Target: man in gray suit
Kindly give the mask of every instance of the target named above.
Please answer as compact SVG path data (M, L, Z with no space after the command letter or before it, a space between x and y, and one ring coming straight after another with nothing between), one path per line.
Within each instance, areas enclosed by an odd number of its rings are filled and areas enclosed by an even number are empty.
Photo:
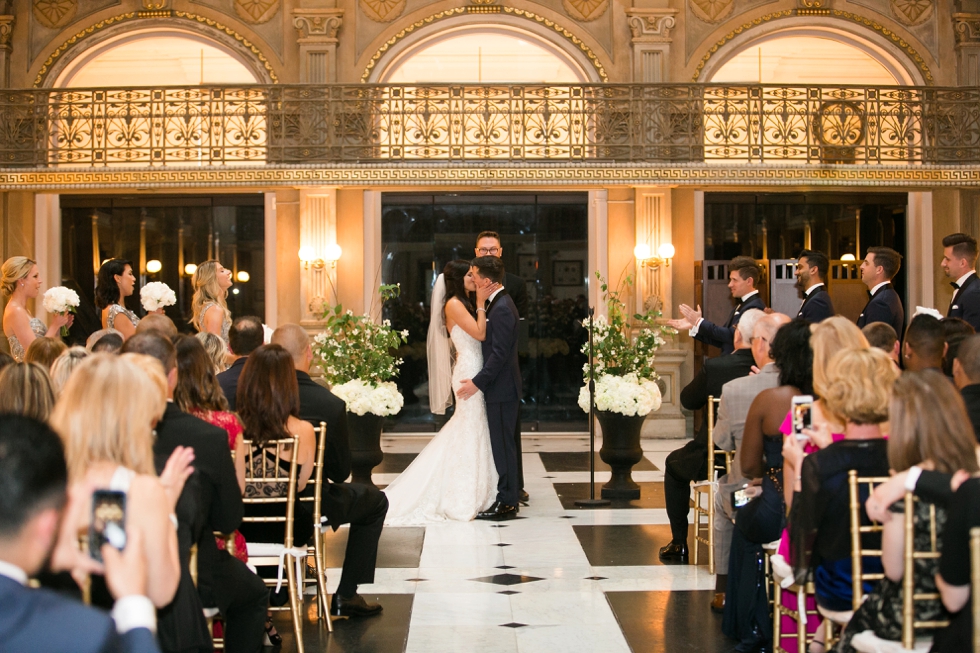
M713 439L716 446L725 451L735 451L731 474L720 477L715 499L714 542L714 553L716 570L716 593L711 605L712 611L723 612L730 550L734 521L734 510L731 498L734 491L742 487L747 481L741 472L739 454L746 417L754 398L764 390L778 386L779 373L770 356L770 344L781 326L791 321L789 316L779 313L771 313L756 322L751 340L752 354L759 372L733 380L723 386L716 422L713 431Z

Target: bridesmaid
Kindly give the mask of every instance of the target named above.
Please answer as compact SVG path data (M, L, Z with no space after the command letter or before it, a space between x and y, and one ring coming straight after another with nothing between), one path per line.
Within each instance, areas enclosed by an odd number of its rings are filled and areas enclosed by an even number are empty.
M95 305L102 313L102 326L106 329L113 329L119 332L125 341L134 334L140 320L135 313L124 307L124 299L134 293L136 281L131 262L123 259L114 258L106 261L99 270L95 295Z
M232 284L232 272L224 267L216 260L209 260L199 265L192 278L194 293L192 303L192 325L200 332L206 332L220 336L227 347L229 337L229 332L232 321L226 302L228 291Z
M58 339L61 327L72 325L73 315L51 315L51 326L45 327L44 322L32 316L27 309L27 300L37 298L41 287L41 279L36 262L26 257L14 256L5 261L0 269L0 286L4 295L10 297L3 313L3 331L8 340L11 354L17 362L22 362L26 351L35 338L46 336Z

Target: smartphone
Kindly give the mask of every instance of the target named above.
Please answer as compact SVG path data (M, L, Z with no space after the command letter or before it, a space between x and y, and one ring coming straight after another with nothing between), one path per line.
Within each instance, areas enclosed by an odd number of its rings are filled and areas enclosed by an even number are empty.
M746 488L742 488L732 492L732 505L735 510L747 504L752 499Z
M119 550L123 550L126 544L125 520L126 506L126 494L122 492L109 490L97 490L93 492L91 520L89 530L89 552L91 557L98 562L103 562L101 549L104 544L108 544Z
M812 428L812 408L814 400L812 395L799 395L792 398L792 434L799 440L807 440L809 436L803 435L802 430Z

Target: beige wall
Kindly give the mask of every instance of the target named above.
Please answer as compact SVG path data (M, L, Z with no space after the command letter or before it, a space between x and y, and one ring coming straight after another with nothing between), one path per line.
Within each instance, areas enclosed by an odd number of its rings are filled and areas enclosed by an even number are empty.
M635 232L633 190L629 188L610 188L608 192L608 209L607 213L608 225L608 281L612 289L618 288L620 284L626 275L633 275L635 282L635 261L633 257L633 249L635 242Z
M28 192L1 192L0 197L0 236L2 236L2 245L0 249L3 261L12 256L27 256L36 259L35 246L35 236L34 193ZM0 350L8 353L9 349L6 338L0 338ZM0 294L0 311L6 304L6 298ZM33 313L34 309L33 302L28 307Z
M276 272L279 291L277 301L277 324L299 323L302 315L300 301L300 277L301 267L298 256L300 245L300 224L299 191L292 189L276 190L276 249L277 263Z
M364 228L363 224L364 204L364 191L360 189L340 189L337 195L337 241L342 250L343 254L339 262L337 271L338 299L343 306L359 314L364 311L364 284L371 281L375 275L375 271L366 270L364 266Z

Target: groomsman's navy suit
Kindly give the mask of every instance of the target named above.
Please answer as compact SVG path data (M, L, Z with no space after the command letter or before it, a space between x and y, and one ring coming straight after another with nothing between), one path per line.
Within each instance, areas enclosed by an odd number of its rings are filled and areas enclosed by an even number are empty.
M821 285L814 288L810 294L806 295L797 316L811 323L818 323L836 314L828 291L825 285Z
M875 322L885 322L893 327L901 340L904 334L904 322L905 318L903 306L898 294L889 282L877 290L870 298L857 321L857 326L861 328Z
M955 317L963 319L972 325L976 331L980 333L980 281L975 273L969 276L958 289L951 302L947 312L947 317ZM955 282L950 283L955 286Z
M747 311L753 309L764 310L766 307L758 291L743 301L740 299L733 310L724 326L719 326L704 318L698 327L697 333L694 338L709 345L721 348L722 354L728 354L734 351L734 333L742 314Z
M522 382L518 359L518 337L519 317L517 306L504 288L495 296L487 308L486 337L482 344L484 363L483 368L471 381L484 393L491 443L495 466L499 475L497 501L510 506L518 506L521 491L517 455L516 437L519 437L519 411L522 394Z

